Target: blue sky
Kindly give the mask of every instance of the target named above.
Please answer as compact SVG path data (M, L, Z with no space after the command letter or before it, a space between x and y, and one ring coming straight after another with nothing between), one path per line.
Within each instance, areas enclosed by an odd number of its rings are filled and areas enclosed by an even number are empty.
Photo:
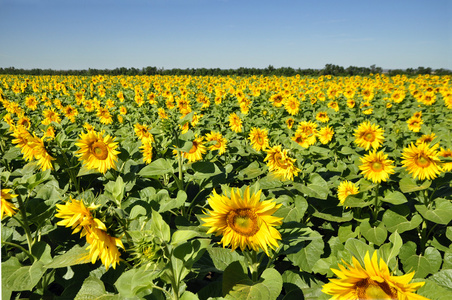
M346 67L351 65L368 67L373 64L386 69L427 67L452 69L452 0L394 0L388 1L322 0L316 1L262 0L258 1L212 0L52 0L0 0L0 67L70 69L133 67L155 66L159 68L215 68L264 67L322 68L329 63Z

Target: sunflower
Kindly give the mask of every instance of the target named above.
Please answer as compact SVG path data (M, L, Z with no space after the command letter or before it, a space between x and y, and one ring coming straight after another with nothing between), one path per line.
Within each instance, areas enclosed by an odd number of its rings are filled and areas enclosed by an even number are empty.
M293 126L295 122L293 118L289 118L286 120L286 124L289 130L290 129L293 127Z
M39 102L34 95L30 95L25 98L25 105L30 109L33 111L37 109L37 106Z
M60 123L61 122L61 118L59 116L58 112L56 112L53 108L51 109L47 109L43 111L44 120L41 123L45 125L49 125L52 122Z
M328 126L321 128L318 133L318 136L319 140L322 144L326 144L330 142L332 139L334 135L334 129L329 126Z
M416 117L412 116L407 122L409 130L415 132L419 132L421 128L422 123L423 125L423 121L420 117Z
M289 114L291 115L295 115L299 112L300 108L300 103L295 97L291 96L284 101L284 107Z
M137 122L134 126L134 129L135 133L140 140L146 139L150 139L152 143L154 140L153 136L149 131L149 127L145 124L142 125L138 123Z
M33 132L33 136L30 136L28 140L28 145L31 149L31 152L27 154L24 153L24 157L26 155L30 155L35 159L36 159L39 166L42 171L45 171L49 169L53 170L53 167L51 163L52 160L55 160L48 152L44 144L44 142L43 138L36 137L36 136Z
M261 190L251 195L248 186L242 196L239 189L236 190L232 189L230 198L225 195L218 195L214 190L208 201L212 210L207 210L206 217L201 220L205 222L203 226L210 227L207 233L214 233L222 236L220 243L225 247L230 246L234 250L239 247L242 251L249 247L257 252L260 248L269 256L268 248L274 249L279 246L277 240L281 240L281 235L274 227L282 224L282 218L272 216L281 206L281 204L277 204L272 200L260 201L261 194Z
M266 129L262 129L254 127L250 130L249 139L254 150L259 151L264 150L269 147L268 130Z
M356 101L352 99L348 99L346 103L349 108L354 108L356 104Z
M284 99L283 95L281 93L277 93L279 94L272 95L269 100L275 107L281 107L283 105Z
M150 164L152 161L153 153L153 149L152 144L153 140L148 138L145 138L141 140L142 144L143 145L138 148L142 150L141 151L143 155L143 160L146 164Z
M11 189L1 189L1 213L0 220L1 218L2 220L5 215L11 217L15 214L18 209L14 206L15 205L7 200L17 197L19 195L13 194L11 194Z
M368 121L364 121L366 122L361 123L355 131L354 136L355 134L355 143L360 147L365 148L365 150L369 150L372 146L373 149L378 149L381 145L384 139L383 135L384 131L380 126L375 124L372 124Z
M99 119L102 124L111 124L113 123L113 119L111 114L108 109L109 108L103 107L105 108L99 107L97 110L97 115Z
M448 158L452 158L452 150L450 149L445 150L447 149L440 148L442 149L438 152L438 156ZM452 162L443 162L442 164L442 168L444 171L445 172L451 172L452 170Z
M117 156L120 152L116 150L119 144L109 135L104 136L104 132L96 132L94 129L85 133L81 132L80 139L74 144L80 148L80 149L74 153L79 156L79 160L83 162L84 166L88 169L96 170L101 173L105 174L107 170L112 168L116 169L115 163L117 160Z
M345 199L350 195L353 195L358 194L359 190L357 186L352 182L345 180L340 183L337 190L338 198L341 204L344 204Z
M327 112L318 112L316 116L316 119L320 122L325 123L329 121L330 120L328 115Z
M267 166L269 167L269 171L277 177L287 180L293 180L293 177L298 175L299 170L294 164L296 160L288 156L287 149L282 150L281 145L277 145L267 150L267 155L263 162L267 161Z
M436 178L441 172L441 163L438 157L438 152L436 149L438 148L438 144L434 145L430 149L429 144L423 143L414 146L412 142L408 147L403 149L402 158L402 164L413 177L422 180L426 179L430 180Z
M229 125L234 132L238 132L237 133L242 131L242 122L238 115L236 113L232 113L229 117L228 119L229 121Z
M85 249L90 250L89 255L93 264L100 258L103 264L106 267L107 271L111 265L114 270L116 266L120 261L120 253L117 247L124 249L124 246L120 238L118 238L111 236L105 231L98 228L95 228L86 235L86 240L90 245Z
M331 108L337 112L339 111L339 106L337 101L331 101L328 103L328 107Z
M379 183L388 179L390 174L394 174L394 170L393 161L387 159L387 154L385 154L381 151L377 153L375 150L367 155L360 159L362 163L359 168L366 179L370 180L375 183Z
M188 160L189 162L193 162L197 161L202 160L202 155L207 151L205 146L204 145L203 141L204 137L201 137L203 136L195 138L192 142L193 144L189 152L182 152L182 156Z
M223 137L221 133L212 131L211 132L206 134L206 138L207 142L216 142L210 146L209 145L209 150L212 151L217 150L220 155L226 152L226 148L227 140Z
M436 134L434 133L432 133L428 135L423 135L418 139L417 139L415 144L418 145L422 144L423 143L429 144L430 143L436 138Z
M343 262L346 267L338 264L339 270L333 269L331 270L339 277L335 279L330 279L330 282L324 285L322 291L326 294L334 296L330 299L348 299L352 300L367 299L394 299L417 300L428 300L427 298L413 293L425 284L425 282L409 283L416 272L413 272L400 276L392 276L386 264L383 259L378 260L376 252L374 252L371 259L368 251L364 258L364 268L355 257L352 256L353 266Z
M103 230L107 230L107 229L104 223L98 219L94 217L92 211L93 211L100 206L92 204L87 207L84 204L83 200L75 200L70 196L69 200L64 204L56 204L57 210L57 214L54 216L61 219L64 219L56 223L60 226L70 227L73 229L72 234L79 232L81 237L85 236L95 228Z

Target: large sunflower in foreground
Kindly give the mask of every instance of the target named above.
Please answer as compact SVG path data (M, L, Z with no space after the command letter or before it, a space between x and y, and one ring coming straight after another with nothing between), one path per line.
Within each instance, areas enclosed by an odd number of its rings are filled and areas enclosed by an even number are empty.
M387 159L387 154L385 154L381 151L377 153L375 150L367 155L360 159L362 163L359 168L366 179L370 180L375 183L379 183L388 179L390 174L394 174L394 168L392 160Z
M427 298L413 293L425 284L424 282L409 283L416 272L412 272L401 276L392 276L387 266L383 259L378 260L376 252L370 257L369 252L367 252L364 258L364 268L355 257L352 258L353 266L343 262L346 267L338 265L340 270L334 269L331 270L339 277L335 279L330 279L330 282L324 285L322 291L328 295L332 295L332 299L342 299L352 300L375 299L416 300L428 300Z
M105 174L107 170L116 167L117 156L120 152L116 150L119 144L109 135L104 136L103 132L97 132L93 130L86 133L81 133L80 139L74 144L80 148L80 149L74 153L79 156L79 160L83 162L84 166L88 169L96 170L101 173Z
M269 256L268 247L274 249L279 246L277 240L281 240L281 235L274 227L282 224L282 218L272 216L272 214L278 210L281 204L277 204L272 200L260 201L261 190L251 195L248 186L242 196L239 189L236 190L232 189L230 198L225 195L219 195L214 191L208 200L209 204L213 210L207 210L206 217L201 219L205 222L203 226L210 227L207 233L214 233L223 236L220 242L224 247L231 246L232 250L239 248L243 250L250 248L256 251L261 249Z
M365 148L365 150L369 150L371 147L375 149L379 148L382 143L384 139L383 135L384 131L379 125L372 124L368 121L361 123L355 131L355 143L360 147Z
M422 180L426 179L430 180L436 178L441 172L440 160L438 157L438 151L436 150L438 147L438 143L430 148L429 145L430 144L422 143L416 146L413 143L403 150L402 157L402 164L413 177Z

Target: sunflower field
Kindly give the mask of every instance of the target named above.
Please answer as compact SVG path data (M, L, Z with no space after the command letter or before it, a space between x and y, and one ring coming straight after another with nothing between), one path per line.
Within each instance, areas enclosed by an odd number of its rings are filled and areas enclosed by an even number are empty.
M38 76L0 75L1 243L2 299L285 299L452 299L452 77L428 75L413 77L372 74L366 77L298 76L291 77L185 76Z

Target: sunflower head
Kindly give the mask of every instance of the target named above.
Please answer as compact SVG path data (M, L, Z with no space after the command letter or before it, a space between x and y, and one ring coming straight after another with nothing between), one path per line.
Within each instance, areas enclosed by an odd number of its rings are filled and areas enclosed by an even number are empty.
M247 248L257 251L261 249L269 256L269 248L275 249L278 245L277 240L281 239L281 235L274 227L282 224L282 218L272 216L273 213L277 211L281 204L277 204L272 200L260 201L261 193L261 189L255 193L251 194L248 186L242 194L239 189L236 190L232 189L230 197L226 195L219 195L214 191L208 200L212 210L207 210L206 217L201 219L205 222L203 226L209 227L208 233L214 233L222 236L220 243L224 247L231 246L232 250L239 248L244 251Z

